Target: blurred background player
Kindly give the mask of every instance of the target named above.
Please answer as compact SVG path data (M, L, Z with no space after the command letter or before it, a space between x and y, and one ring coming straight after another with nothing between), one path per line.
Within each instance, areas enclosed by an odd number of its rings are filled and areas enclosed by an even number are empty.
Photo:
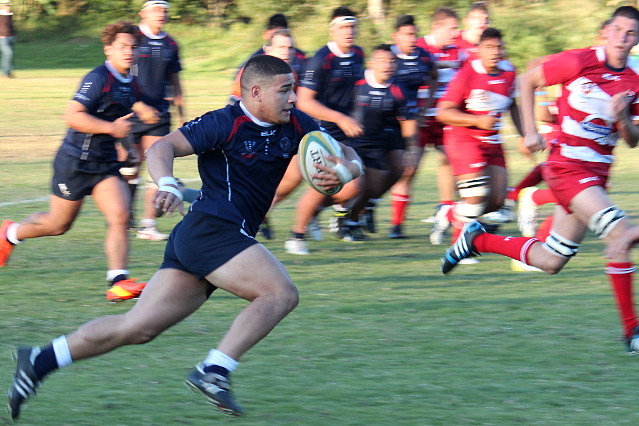
M288 21L284 14L279 13L273 15L268 19L266 28L262 33L262 37L264 41L264 46L252 54L251 57L263 54L269 54L266 51L273 34L278 31L283 30L289 30ZM289 63L294 72L298 75L301 75L307 60L305 53L293 45L290 52ZM246 62L245 62L238 68L241 69L245 66Z
M5 220L0 229L0 266L4 266L14 246L26 239L47 236L62 235L68 231L79 214L85 197L91 195L95 203L105 216L108 225L105 241L105 251L108 265L107 278L110 287L107 291L107 300L118 301L138 296L145 285L128 278L129 272L126 268L129 246L127 230L129 219L129 191L119 172L121 164L117 159L116 143L130 132L132 124L129 120L133 110L141 117L153 115L153 108L139 101L142 95L136 79L129 72L134 61L136 48L141 36L138 28L129 22L120 21L115 24L107 25L102 34L106 62L87 74L65 110L65 120L69 129L53 162L54 174L51 184L53 194L50 198L49 212L33 214L20 224Z
M436 109L434 104L425 105L425 114L420 127L420 138L414 161L415 167L407 167L402 178L391 188L391 221L394 228L391 236L400 237L404 235L402 228L406 211L411 199L411 187L426 145L432 145L441 153L437 181L441 214L445 214L452 205L455 198L452 172L443 148L443 124L435 119ZM446 7L438 8L433 14L431 25L431 33L417 40L416 45L425 50L431 55L437 68L437 80L433 100L439 99L443 94L448 84L467 58L467 54L454 44L459 34L459 26L457 14L453 9Z
M448 249L442 261L442 271L448 274L463 258L472 257L484 252L501 254L539 268L551 274L557 274L578 251L588 228L607 244L607 262L606 271L618 305L625 343L629 354L639 354L639 325L633 300L633 277L635 269L630 259L628 245L620 244L633 230L623 211L613 204L605 190L613 161L612 153L620 136L633 149L639 142L639 70L631 68L628 59L630 51L639 41L639 11L633 7L623 6L615 10L606 32L606 45L566 51L521 76L521 108L526 146L533 152L545 148L547 142L537 131L534 109L534 93L537 88L562 84L562 95L558 102L561 130L557 144L553 146L543 171L544 179L555 195L559 204L556 208L552 231L543 244L534 238L518 237L502 237L486 233L477 221L466 226L455 244Z
M397 66L397 61L390 45L382 44L374 48L363 79L357 82L355 90L355 105L352 115L363 127L365 133L348 141L362 159L366 172L361 178L362 192L348 203L350 208L348 218L345 222L344 240L359 241L364 238L360 228L360 218L366 207L370 207L369 200L381 197L402 175L405 149L407 145L411 149L417 145L417 127L414 104L408 106L408 96L402 83L393 79ZM374 225L370 217L368 225Z
M504 48L501 32L494 28L488 28L481 34L479 46L479 59L473 60L463 67L450 83L446 92L437 105L438 112L437 119L448 126L444 133L444 145L449 160L452 166L460 199L449 211L448 221L454 225L453 243L456 239L464 224L472 222L486 213L499 209L504 202L507 190L507 178L506 163L500 133L502 115L509 111L516 128L522 134L522 130L518 108L514 98L515 94L516 77L514 68L510 62L503 60Z
M333 137L340 142L345 142L349 139L361 135L363 130L360 124L350 116L353 108L353 91L356 83L362 76L364 56L362 49L354 44L357 33L357 19L353 11L346 7L338 7L333 12L329 26L331 40L312 57L308 62L298 90L298 98L297 107L319 121L321 126ZM308 223L313 239L318 240L322 238L317 217L318 212L332 202L339 204L348 200L359 192L356 179L340 191L336 200L325 196L310 188L299 198L291 237L284 243L288 253L304 255L310 253L305 238ZM340 208L341 217L345 219L347 208Z
M392 35L394 43L391 48L395 56L396 68L394 80L402 83L405 88L410 116L417 117L420 107L431 103L437 80L437 72L431 55L423 49L416 46L418 30L413 15L402 15L397 18L395 25L395 31ZM404 167L413 169L417 166L424 149L416 144L409 144L404 154ZM371 199L365 210L366 225L369 231L374 228L373 208L379 199ZM401 222L393 226L389 234L389 238L403 238L404 235L401 230ZM409 174L415 173L412 170Z
M489 11L486 2L474 2L469 8L467 16L463 20L465 30L461 31L456 41L456 45L467 52L469 56L468 60L479 59L479 48L480 38L485 29L487 28L490 22Z
M159 138L170 133L171 117L167 92L167 86L171 86L173 102L177 108L179 124L184 123L183 97L179 75L181 68L178 44L162 29L168 20L169 2L160 0L145 1L139 14L141 18L139 26L142 35L137 62L131 71L139 80L145 102L157 110L156 122L149 124L137 117L132 118L133 124L128 143L138 149L139 164L126 168L122 171L129 184L133 201L139 180L139 168L146 152ZM165 240L169 235L158 231L156 214L160 214L151 204L151 198L155 192L155 183L149 182L145 192L143 214L138 226L136 238L148 240Z
M13 47L15 42L16 32L13 22L13 13L11 10L11 4L10 0L0 0L0 53L1 57L0 64L0 68L3 78L13 78Z

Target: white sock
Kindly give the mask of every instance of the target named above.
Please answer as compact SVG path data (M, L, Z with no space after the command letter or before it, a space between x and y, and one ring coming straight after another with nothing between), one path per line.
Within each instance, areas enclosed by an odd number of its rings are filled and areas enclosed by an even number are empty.
M67 341L66 336L62 336L57 338L52 341L52 344L58 365L59 368L63 368L72 364L72 359L68 345Z
M149 228L156 227L157 225L157 221L154 219L141 219L140 222L140 227L145 228Z
M21 243L22 241L17 239L17 230L20 224L18 223L14 223L8 226L6 233L6 239L11 243L15 245Z
M115 270L111 270L107 271L106 279L109 283L110 282L116 277L119 275L124 275L128 277L130 271L122 269L117 269Z
M206 366L217 365L222 367L226 369L230 372L234 371L238 367L238 362L222 352L216 349L212 349L209 353L207 357L202 363Z

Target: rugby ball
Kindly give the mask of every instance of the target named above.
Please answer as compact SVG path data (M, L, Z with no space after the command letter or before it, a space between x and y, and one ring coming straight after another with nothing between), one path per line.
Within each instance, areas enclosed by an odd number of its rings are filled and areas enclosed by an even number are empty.
M312 131L304 136L300 142L298 153L298 159L301 173L303 178L312 188L321 193L327 195L333 195L337 193L342 189L343 185L338 185L337 187L327 190L316 184L321 181L312 177L313 174L320 174L325 172L315 167L320 164L330 167L334 167L335 163L327 159L327 156L340 157L344 156L343 152L339 144L333 137L326 133L321 131Z

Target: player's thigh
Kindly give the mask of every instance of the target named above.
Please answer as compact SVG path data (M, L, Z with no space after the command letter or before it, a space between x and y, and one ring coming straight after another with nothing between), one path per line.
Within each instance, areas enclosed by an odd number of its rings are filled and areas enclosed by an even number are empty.
M210 284L203 279L199 279L187 272L177 269L165 268L157 271L147 284L139 300L130 311L125 314L125 320L128 327L153 336L158 334L187 317L194 312L207 300Z
M592 217L603 210L615 205L603 187L598 186L591 186L578 193L570 202L570 208L586 227ZM607 241L620 237L629 229L631 225L629 220L622 218L613 227L606 238Z
M276 257L260 244L254 244L235 256L223 265L206 276L207 281L216 286L244 299L251 301L258 297L269 294L296 294L296 290L285 268Z
M141 138L141 145L144 153L158 140L162 137L161 136L143 135Z
M102 212L108 221L128 220L129 212L130 193L124 180L119 176L109 176L97 184L94 188L92 194L95 203Z

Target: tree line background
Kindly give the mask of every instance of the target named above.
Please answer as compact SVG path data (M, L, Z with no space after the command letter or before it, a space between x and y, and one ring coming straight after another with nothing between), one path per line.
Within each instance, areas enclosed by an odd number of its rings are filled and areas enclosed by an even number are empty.
M253 43L257 46L262 43L259 34L268 16L280 12L286 14L301 48L311 54L326 42L330 10L344 4L356 11L361 19L360 37L356 42L367 50L377 43L389 41L394 20L399 14L408 13L415 15L422 35L428 33L431 13L440 6L450 6L457 10L462 18L472 1L460 0L417 1L413 0L321 0L312 1L294 0L171 0L170 31L178 36L180 42L194 32L210 36L212 45L221 39L229 43L244 43L247 34L256 35ZM608 0L489 0L488 4L491 11L492 25L502 30L509 50L509 58L521 69L530 58L591 44L599 26L617 6L636 2ZM143 0L13 0L15 18L22 42L37 42L43 38L64 40L83 37L96 39L103 25L118 19L136 20Z

